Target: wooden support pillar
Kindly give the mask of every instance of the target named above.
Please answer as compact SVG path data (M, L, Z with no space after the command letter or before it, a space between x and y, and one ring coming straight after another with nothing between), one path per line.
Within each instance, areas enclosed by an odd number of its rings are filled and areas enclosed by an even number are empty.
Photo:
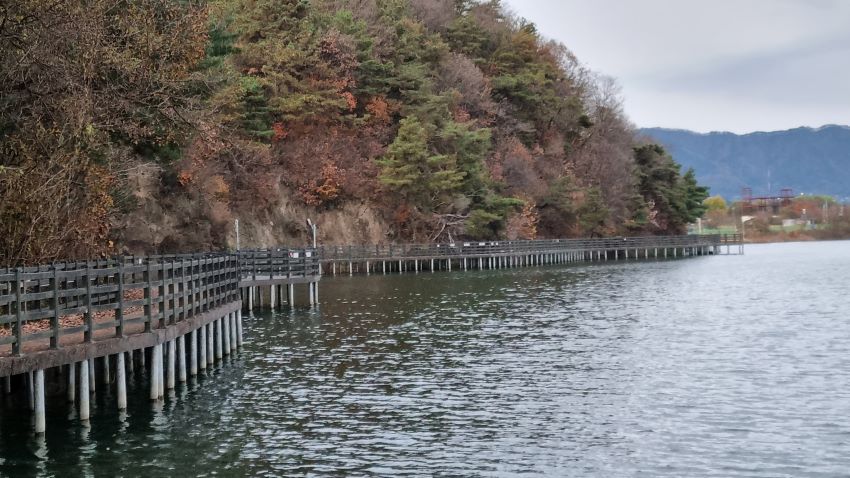
M28 407L31 411L35 409L34 396L34 386L33 382L34 380L33 373L34 372L30 371L25 374L27 396L28 402Z
M288 286L289 291L288 296L289 305L291 308L295 306L295 293L294 284L290 283Z
M105 355L103 358L103 380L108 389L108 385L111 381L110 372L110 366L109 355Z
M214 365L215 361L215 337L214 322L206 324L207 330L207 364L210 366Z
M162 379L161 364L161 353L158 353L158 350L161 345L158 344L151 347L150 383L150 390L149 396L150 400L158 400L159 396L159 385L158 381Z
M243 344L242 321L242 316L241 311L237 311L237 333L236 337L237 347L241 349Z
M89 375L89 384L91 393L95 393L96 389L95 365L95 364L94 358L88 359L89 363L89 367L88 371Z
M175 378L175 360L176 356L175 345L175 340L167 341L166 384L166 388L169 390L174 389L176 381Z
M274 310L276 306L276 286L274 285L270 285L270 307L273 311Z
M159 372L157 377L158 387L158 398L163 398L165 391L165 355L166 349L164 344L159 344L157 351L159 367L158 366Z
M207 366L207 347L206 328L206 324L197 330L198 334L198 340L199 360L198 366L200 370L205 370Z
M126 374L125 357L123 352L119 352L116 356L116 382L117 404L117 408L124 411L127 407L126 382Z
M46 429L45 400L44 369L39 369L34 372L34 387L33 385L34 401L35 433L39 434L43 434Z
M221 324L223 327L223 355L229 355L231 350L230 345L230 323L229 319L230 315L229 313L222 318Z
M89 361L84 359L80 363L80 371L79 410L79 417L81 421L88 421L90 417L89 400L90 400L89 381Z
M66 389L67 395L67 401L73 404L76 400L76 362L72 362L68 364L67 375L67 385Z
M229 339L231 353L237 351L236 327L236 312L231 312L228 316L229 324L229 328L228 326L230 341Z
M222 329L222 319L220 318L214 321L215 327L215 359L220 361L223 357Z
M198 356L199 352L198 348L197 339L198 334L197 334L195 330L189 332L188 336L189 338L189 374L192 376L196 376L198 372Z

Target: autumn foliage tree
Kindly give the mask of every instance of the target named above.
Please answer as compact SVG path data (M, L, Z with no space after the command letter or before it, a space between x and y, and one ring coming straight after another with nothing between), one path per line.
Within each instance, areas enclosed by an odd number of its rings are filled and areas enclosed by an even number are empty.
M0 175L0 255L6 263L36 262L71 256L83 257L109 252L110 223L116 213L113 190L120 189L124 172L134 157L166 162L172 159L185 133L192 128L191 112L194 108L189 89L194 65L203 58L206 39L206 10L201 6L166 0L145 0L118 4L109 1L71 2L25 0L6 3L0 8Z
M21 0L0 5L0 234L0 257L8 264L133 250L162 252L227 246L226 227L236 216L274 230L263 235L284 242L292 231L278 228L278 223L302 223L279 215L296 207L315 215L340 214L353 204L370 211L386 240L435 240L678 232L701 211L705 191L662 150L640 144L624 112L616 83L587 70L565 46L544 38L532 23L508 13L499 0L163 0L64 2ZM168 230L166 238L143 235L146 230Z

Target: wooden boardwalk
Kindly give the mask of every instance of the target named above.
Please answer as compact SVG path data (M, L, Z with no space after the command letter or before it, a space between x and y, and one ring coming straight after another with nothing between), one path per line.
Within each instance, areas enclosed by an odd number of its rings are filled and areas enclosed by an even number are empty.
M318 249L325 272L330 274L345 273L401 272L427 270L486 269L566 262L682 257L698 255L743 254L742 236L738 234L724 235L701 235L622 237L590 239L564 239L525 241L463 241L447 244L415 244L364 246L322 246Z
M89 400L100 375L105 384L115 384L118 408L126 408L126 372L135 367L150 370L151 400L162 399L166 388L171 388L238 349L242 343L242 296L248 296L251 303L258 286L281 287L287 285L291 304L295 284L308 284L312 305L320 274L318 256L311 249L277 249L262 251L116 258L110 260L60 263L43 266L0 270L0 370L5 394L23 390L34 413L34 431L41 433L45 431L44 415L45 371L52 377L64 374L68 400L79 402L79 418L86 421L89 416Z
M101 384L115 388L118 409L127 408L126 373L138 369L150 374L150 400L161 400L165 389L171 389L242 346L242 307L295 305L295 285L307 284L309 306L318 304L318 284L324 267L325 272L404 272L446 270L491 269L584 261L665 258L744 253L740 235L704 235L532 241L482 241L447 244L417 244L374 246L325 246L314 249L273 249L218 253L113 258L109 260L57 263L43 266L0 270L0 376L3 392L25 398L32 409L35 433L45 432L45 371L54 389L63 389L69 401L78 403L79 419L88 421L90 396L102 376Z

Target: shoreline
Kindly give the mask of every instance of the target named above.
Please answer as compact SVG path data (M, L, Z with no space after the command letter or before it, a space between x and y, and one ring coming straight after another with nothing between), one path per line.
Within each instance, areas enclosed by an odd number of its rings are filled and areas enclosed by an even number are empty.
M793 233L787 234L782 233L778 234L763 234L745 236L744 240L744 244L762 244L775 243L798 242L818 242L839 241L850 240L850 235L839 235L836 237L817 237L816 235Z

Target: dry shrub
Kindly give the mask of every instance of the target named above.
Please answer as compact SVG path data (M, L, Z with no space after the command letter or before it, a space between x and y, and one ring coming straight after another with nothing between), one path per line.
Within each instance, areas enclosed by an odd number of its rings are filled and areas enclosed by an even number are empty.
M303 200L310 205L325 204L329 201L345 198L369 199L376 195L378 169L373 160L382 154L389 135L389 128L375 126L364 128L334 126L304 125L298 128L291 128L288 141L275 145L273 152L275 162L287 172L282 175L283 184L300 192ZM323 186L325 191L321 197L316 190Z
M373 119L380 123L385 125L391 122L391 112L390 106L385 97L381 96L376 96L370 100L366 107L366 111L370 114Z
M209 177L205 183L204 189L207 197L223 202L228 202L230 195L230 188L223 177L223 176L217 174Z
M547 186L544 177L552 172L538 172L535 167L536 157L522 142L515 138L510 138L500 144L498 153L501 158L502 174L505 182L511 192L531 197L537 198L544 194Z
M351 113L356 109L357 105L357 100L351 92L346 91L340 94L345 101L348 108Z
M337 166L329 162L322 165L320 178L316 180L311 181L308 185L302 186L299 190L303 199L306 204L314 206L323 206L327 207L335 204L340 198L342 192L341 181L344 175L342 170Z
M491 90L487 78L478 66L470 59L464 55L457 53L450 53L442 62L439 67L438 87L443 91L454 90L459 94L458 104L475 116L484 116L492 114L495 109L495 105L491 98Z
M508 218L506 228L506 237L510 240L532 240L537 238L537 227L540 220L539 213L534 203L527 199L522 209L517 213L512 213Z
M415 17L425 25L429 30L443 32L455 16L455 4L454 0L410 0L411 9Z

